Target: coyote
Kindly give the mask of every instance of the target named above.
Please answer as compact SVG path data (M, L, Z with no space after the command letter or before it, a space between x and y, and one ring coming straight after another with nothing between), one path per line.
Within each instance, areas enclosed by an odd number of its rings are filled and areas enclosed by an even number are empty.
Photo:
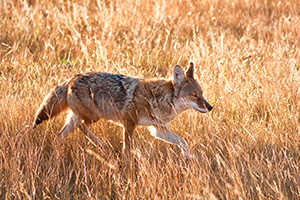
M163 141L177 145L182 151L185 156L189 158L190 154L187 142L182 138L172 132L167 128L169 124L177 115L190 108L203 113L210 112L213 108L203 97L201 88L194 78L194 64L191 62L188 70L184 73L179 65L174 66L173 74L171 79L152 78L137 78L118 74L90 72L76 75L56 87L47 95L37 111L33 125L33 129L42 122L51 118L68 109L70 111L65 124L59 134L64 138L77 127L91 139L96 144L102 146L103 142L92 132L89 130L89 126L100 119L110 120L118 123L122 125L124 129L123 134L123 150L130 150L132 143L132 139L134 130L137 125L143 125L150 126L151 135Z

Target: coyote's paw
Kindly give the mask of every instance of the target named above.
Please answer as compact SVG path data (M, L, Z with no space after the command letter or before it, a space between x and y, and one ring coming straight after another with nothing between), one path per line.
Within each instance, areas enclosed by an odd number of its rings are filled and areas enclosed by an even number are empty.
M194 157L194 156L190 154L189 155L185 154L184 157L185 155L185 159L186 161L190 161L195 158Z

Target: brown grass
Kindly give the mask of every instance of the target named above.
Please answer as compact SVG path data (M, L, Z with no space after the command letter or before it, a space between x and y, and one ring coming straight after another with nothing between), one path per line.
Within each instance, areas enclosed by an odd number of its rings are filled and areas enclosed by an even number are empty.
M17 1L1 0L0 5L0 173L0 199L170 199L300 199L300 141L300 56L300 6L299 1L244 0L164 1L141 0L107 1L100 0L80 1L45 0ZM90 71L105 71L140 76L169 76L175 64L187 65L192 60L197 67L196 74L207 100L214 106L214 110L205 116L191 110L178 117L169 127L187 140L194 156L193 161L186 163L177 147L154 140L144 128L139 128L135 133L134 161L126 164L121 160L121 128L107 122L100 122L92 126L93 131L99 134L108 145L104 152L93 145L77 130L64 141L59 140L57 133L63 124L63 117L59 117L32 130L31 125L35 113L44 96L58 83L75 73Z

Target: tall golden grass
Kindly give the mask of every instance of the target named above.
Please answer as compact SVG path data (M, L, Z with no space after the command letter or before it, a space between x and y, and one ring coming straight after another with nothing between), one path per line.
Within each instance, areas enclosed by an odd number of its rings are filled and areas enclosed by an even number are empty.
M205 0L201 1L183 0L157 0L115 1L91 0L85 1L41 0L17 1L1 0L0 5L0 190L0 199L192 199L300 199L300 152L299 148L300 120L300 36L300 3L296 0L273 1L269 0ZM134 135L134 161L127 163L121 159L121 128L103 120L90 128L108 144L104 150L95 147L78 130L62 142L57 134L64 122L62 116L44 123L32 131L31 124L36 110L50 89L75 73L91 71L104 71L144 77L157 76L165 77L170 75L175 64L186 66L190 60L197 66L196 77L203 89L205 98L214 106L213 111L205 115L190 110L177 118L170 126L173 131L186 139L195 158L189 162L185 161L177 147L153 139L145 128L139 128Z

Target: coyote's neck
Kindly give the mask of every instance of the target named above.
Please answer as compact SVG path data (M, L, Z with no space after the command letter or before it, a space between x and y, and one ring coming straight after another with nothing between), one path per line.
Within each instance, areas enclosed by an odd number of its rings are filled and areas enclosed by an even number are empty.
M143 125L154 125L158 123L161 124L167 124L179 114L186 109L185 105L182 99L178 99L174 94L174 88L173 84L171 80L159 79L141 79L136 89L134 94L134 98L135 106L139 123Z

